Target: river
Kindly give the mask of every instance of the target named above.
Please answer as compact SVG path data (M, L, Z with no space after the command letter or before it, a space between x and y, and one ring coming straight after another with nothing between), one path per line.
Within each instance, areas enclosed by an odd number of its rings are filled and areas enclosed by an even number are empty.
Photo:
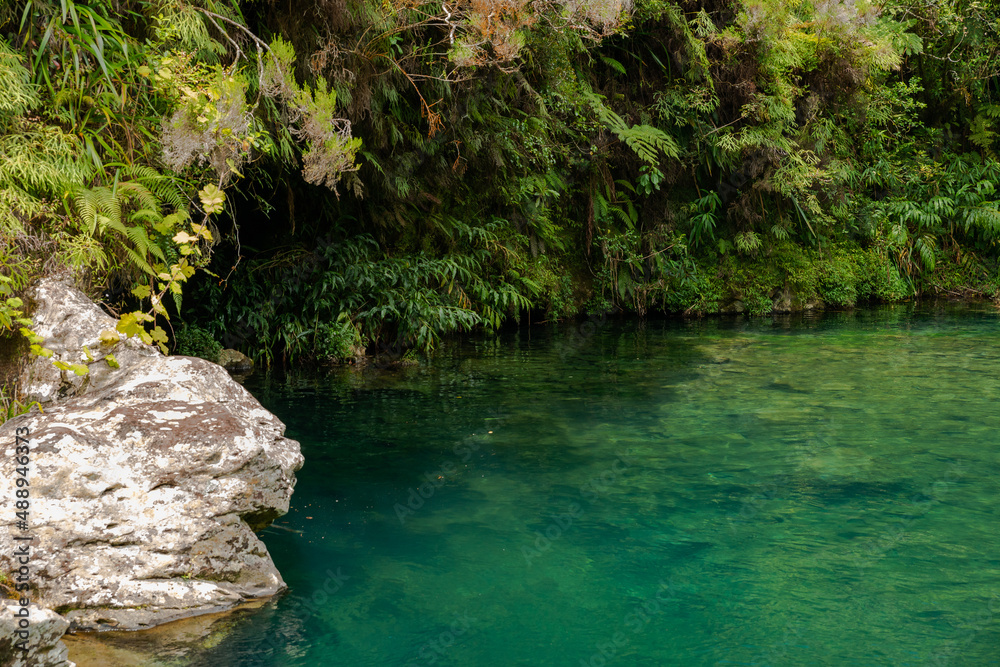
M224 617L193 656L154 635L101 638L109 646L145 653L146 665L289 666L637 665L1000 665L1000 316L991 307L898 306L800 317L622 322L597 318L569 325L521 327L517 332L452 341L428 362L399 370L347 369L253 378L246 386L285 422L306 456L289 514L261 534L291 590L258 610ZM87 655L71 642L71 658Z

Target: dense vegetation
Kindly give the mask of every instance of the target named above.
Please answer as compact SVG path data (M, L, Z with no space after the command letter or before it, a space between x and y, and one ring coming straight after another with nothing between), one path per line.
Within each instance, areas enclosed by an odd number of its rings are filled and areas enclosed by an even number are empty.
M119 329L163 345L213 349L219 342L264 359L344 358L385 345L429 349L447 332L497 326L524 313L553 318L613 310L764 313L818 302L845 307L867 299L896 300L929 293L997 296L1000 225L1000 5L996 1L782 2L775 0L533 0L313 0L291 4L268 0L29 0L0 8L0 234L0 328L32 334L19 293L36 276L67 271L121 316Z

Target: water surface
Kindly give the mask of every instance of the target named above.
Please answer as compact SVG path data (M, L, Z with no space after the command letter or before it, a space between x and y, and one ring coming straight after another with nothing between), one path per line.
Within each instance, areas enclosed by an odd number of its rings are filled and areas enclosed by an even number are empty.
M255 612L229 619L193 659L173 659L161 644L157 664L296 666L315 665L1000 665L1000 321L994 309L895 308L803 318L648 322L595 321L457 341L418 367L390 372L352 369L256 379L247 387L286 423L306 455L290 513L262 535L291 591Z

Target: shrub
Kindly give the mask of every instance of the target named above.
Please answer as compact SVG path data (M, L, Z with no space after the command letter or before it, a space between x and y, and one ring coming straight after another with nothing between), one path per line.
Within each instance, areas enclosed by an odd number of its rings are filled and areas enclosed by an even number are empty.
M197 357L217 363L223 346L207 331L197 326L185 326L177 331L175 337L175 354Z
M355 348L361 346L362 341L356 328L346 318L336 322L327 324L320 324L316 329L315 343L316 347L316 354L319 358L324 359L340 361L355 355Z

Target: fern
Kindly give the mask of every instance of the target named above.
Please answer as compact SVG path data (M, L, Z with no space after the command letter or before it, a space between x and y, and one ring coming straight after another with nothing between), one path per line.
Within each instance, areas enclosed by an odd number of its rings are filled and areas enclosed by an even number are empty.
M111 251L119 250L135 268L151 276L157 275L153 260L166 264L168 260L163 248L150 235L147 226L168 231L163 225L165 218L161 212L161 200L148 188L138 181L122 181L113 188L102 186L92 188L76 187L73 197L74 208L89 236L110 242ZM174 211L173 216L182 216L186 213ZM147 180L155 181L160 179L153 179L146 173Z
M613 58L606 56L600 56L601 61L610 67L615 71L622 75L626 75L627 71L624 65L619 61Z
M172 47L178 50L197 52L206 62L215 63L219 56L226 52L225 46L210 36L204 15L197 11L196 7L186 2L164 2L159 4L159 12L154 23L153 36L158 45Z
M140 165L122 165L121 175L133 183L141 185L148 191L152 198L147 201L154 202L159 206L171 208L177 211L187 211L188 201L184 193L182 181L177 176L167 173L162 173L151 167ZM155 209L158 206L150 206Z
M993 131L994 127L993 123L996 117L991 114L988 118L986 114L979 114L973 120L970 126L969 140L974 144L985 150L991 149L998 135Z
M37 106L40 102L35 86L31 84L29 71L25 68L25 60L23 56L13 51L4 38L0 37L0 79L4 84L3 93L0 97L0 120L23 114Z
M928 271L932 271L936 265L935 249L936 251L936 242L933 236L926 234L918 238L914 245L918 252L924 267Z
M594 109L602 123L616 135L619 139L633 150L640 159L650 166L658 166L662 156L669 158L677 158L680 154L680 148L672 137L661 130L649 125L639 125L629 126L622 117L609 108L594 94L589 97L591 107Z
M21 121L17 132L0 136L0 187L15 187L34 196L51 198L58 201L66 187L72 184L86 182L92 174L89 161L81 159L82 150L78 138L57 128Z
M734 240L734 245L738 251L745 254L749 254L759 250L762 246L762 242L758 234L752 231L746 231L737 234Z

